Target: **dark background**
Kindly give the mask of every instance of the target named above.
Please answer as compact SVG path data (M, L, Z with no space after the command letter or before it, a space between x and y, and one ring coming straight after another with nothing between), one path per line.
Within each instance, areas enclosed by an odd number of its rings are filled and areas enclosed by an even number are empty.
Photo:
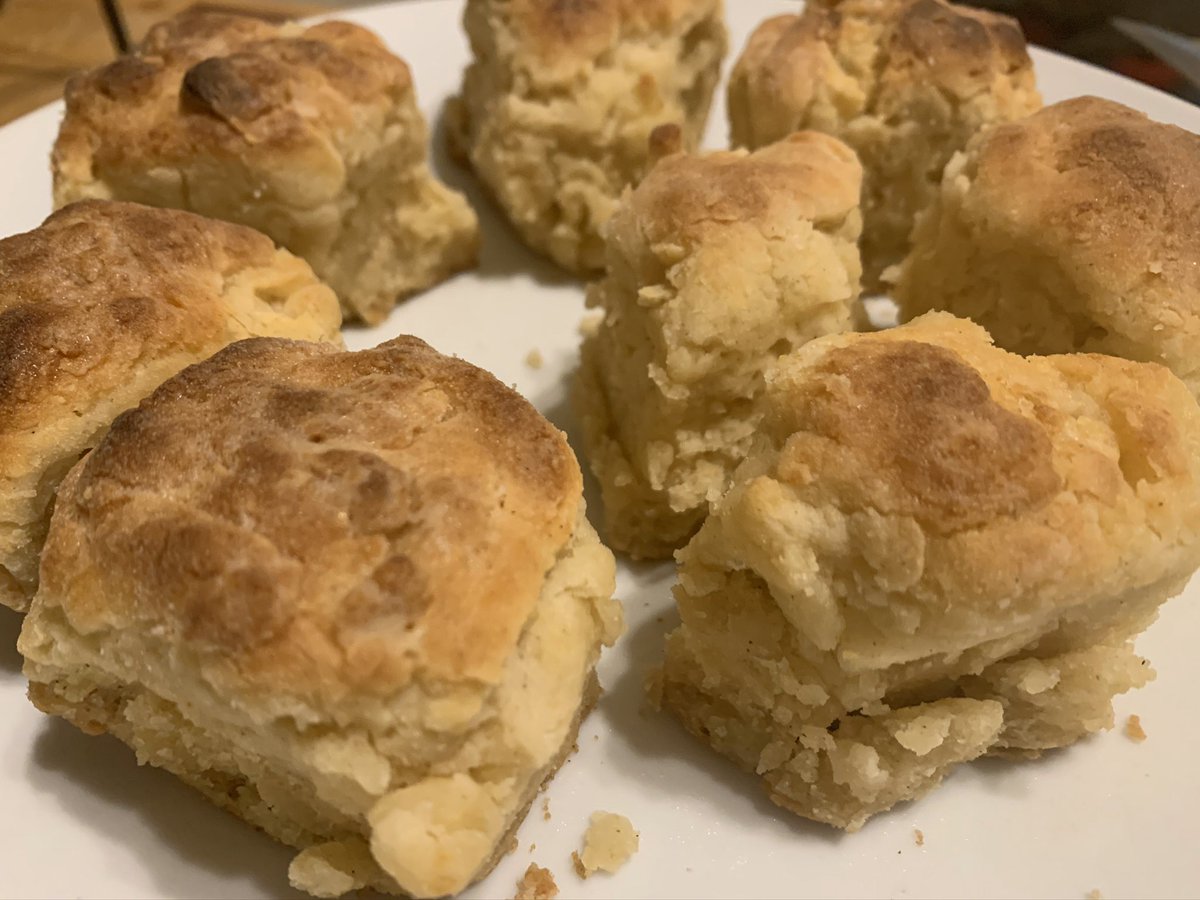
M1200 91L1183 79L1180 75L1112 27L1109 21L1114 17L1122 17L1155 25L1200 38L1200 0L1034 0L971 0L970 5L993 9L1018 17L1030 41L1133 77L1196 102L1200 102Z

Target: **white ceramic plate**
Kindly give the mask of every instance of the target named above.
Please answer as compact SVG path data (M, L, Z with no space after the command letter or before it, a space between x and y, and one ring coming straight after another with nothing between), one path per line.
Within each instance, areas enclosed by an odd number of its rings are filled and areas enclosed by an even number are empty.
M622 565L618 589L627 609L628 634L600 665L606 695L581 732L580 749L548 788L550 820L536 806L519 833L520 845L469 897L512 897L515 881L531 860L552 869L564 897L1080 897L1097 888L1106 896L1194 897L1199 895L1200 722L1191 690L1200 676L1200 580L1166 606L1160 620L1138 643L1160 673L1153 685L1117 701L1118 722L1139 713L1150 738L1137 746L1116 730L1030 764L985 761L961 768L928 798L874 819L858 834L848 835L789 816L768 802L756 782L693 741L668 717L639 714L644 674L660 657L662 634L672 624L671 565ZM137 768L131 752L114 739L86 737L61 721L44 718L28 704L15 645L20 619L0 608L0 895L7 897L294 897L285 878L291 852L212 806L162 771ZM463 174L446 162L435 137L436 165L445 178L468 189L484 217L485 246L481 268L403 305L382 327L348 332L349 346L361 349L405 331L488 369L515 386L561 427L572 429L564 388L576 355L582 288L524 250ZM345 15L377 31L412 66L424 111L435 124L443 101L455 88L468 51L458 25L460 2L410 0ZM62 110L56 103L0 130L0 235L33 228L50 212L49 151ZM1087 93L1104 95L1200 133L1200 109L1100 70L1038 51L1037 70L1047 102ZM569 861L593 810L626 813L641 832L641 850L618 875L577 880ZM798 8L785 0L728 0L735 53L755 24L769 15ZM726 126L719 98L707 136L710 147L723 146ZM537 372L523 363L534 347L547 361ZM915 845L914 828L924 832L924 846Z

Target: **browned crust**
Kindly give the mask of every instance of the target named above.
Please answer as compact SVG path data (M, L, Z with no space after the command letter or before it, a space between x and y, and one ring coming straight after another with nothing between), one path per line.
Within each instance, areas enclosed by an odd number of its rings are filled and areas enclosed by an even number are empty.
M56 175L86 181L92 169L146 164L169 165L194 158L198 150L263 158L330 141L351 127L355 109L390 106L412 96L412 81L408 68L371 32L346 22L329 22L307 27L293 23L275 24L249 16L193 11L154 26L138 53L72 78L66 88L66 113L52 157Z
M46 595L58 598L75 629L140 627L169 645L184 645L233 689L263 689L327 703L353 691L385 696L419 678L495 682L539 596L546 573L572 533L581 495L580 471L563 436L517 394L466 362L442 356L414 337L402 337L365 352L344 353L319 345L272 339L242 341L185 371L115 422L107 437L64 483L44 559Z
M149 356L182 353L219 341L227 330L227 313L220 301L222 281L241 269L271 265L277 250L269 238L249 228L207 219L189 213L114 202L84 201L53 213L38 229L0 240L0 447L25 441L29 427L41 425L62 402L78 404L101 398Z
M859 501L885 515L909 515L934 528L977 527L1002 516L1018 516L1042 506L1061 490L1062 482L1053 465L1053 447L1044 427L999 405L979 372L954 351L929 343L900 340L874 344L865 342L831 350L816 368L805 388L790 396L791 427L801 425L805 438L792 440L779 463L780 479L804 484L810 466L826 441L835 446L842 465L826 473L850 495L859 494Z
M1125 293L1145 296L1155 316L1138 322L1149 311L1137 303L1097 311L1135 334L1153 322L1194 333L1200 306L1200 183L1200 137L1173 125L1162 124L1120 104L1095 97L1080 97L1053 105L1024 120L1000 126L980 136L968 155L967 176L972 179L972 204L989 208L1012 233L1033 235L1091 296Z
M800 132L748 155L743 152L718 152L696 156L677 154L661 160L627 200L645 231L647 242L671 241L702 231L708 223L752 222L770 219L782 207L791 215L821 224L838 223L858 206L863 171L853 151L836 138L816 132ZM660 128L651 136L652 148L667 149L671 135Z
M894 94L909 85L933 85L963 101L991 88L995 77L1033 71L1021 26L1011 17L936 0L812 0L800 14L775 16L762 22L752 34L730 77L730 103L733 113L748 114L753 107L761 108L757 116L772 115L803 123L807 108L824 88L831 71L837 69L859 82L861 113L883 113ZM841 58L843 34L875 33L876 48L870 60ZM735 122L735 139L745 143L750 135Z

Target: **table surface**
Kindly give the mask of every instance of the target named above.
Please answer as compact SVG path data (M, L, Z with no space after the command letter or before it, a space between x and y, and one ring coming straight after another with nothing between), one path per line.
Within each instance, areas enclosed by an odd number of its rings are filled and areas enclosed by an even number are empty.
M99 0L0 0L0 125L5 123L59 97L68 78L75 72L101 64L113 58L116 53L105 24ZM221 0L201 4L194 0L119 0L132 40L139 41L153 23L192 6L218 7L267 15L303 16L354 4L345 0Z

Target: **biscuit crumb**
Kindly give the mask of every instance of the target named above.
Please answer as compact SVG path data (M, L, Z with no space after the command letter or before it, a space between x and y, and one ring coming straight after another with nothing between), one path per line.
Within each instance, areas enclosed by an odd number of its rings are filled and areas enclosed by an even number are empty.
M551 820L550 803L548 797L543 799L542 810L543 818L546 822Z
M577 330L581 337L589 337L597 333L604 318L603 313L593 313L584 316L577 327Z
M580 877L586 878L598 870L614 873L623 866L639 847L639 835L626 816L602 811L593 812L585 837L582 856L573 852L572 860Z
M503 855L510 855L515 852L516 852L519 846L519 841L515 833L510 836L509 844Z
M1131 740L1137 743L1145 742L1147 735L1142 725L1138 715L1130 715L1126 722L1124 730L1125 735Z
M914 838L916 846L924 846L925 838L922 830L918 829L914 829Z
M550 900L558 895L558 887L551 872L547 869L539 866L535 863L531 863L522 877L517 883L517 892L513 900Z
M525 357L525 365L531 369L538 370L542 368L544 364L544 358L542 354L537 348L532 348Z
M1103 900L1103 896L1099 889L1093 889L1085 895L1086 900Z
M537 845L536 842L532 842L529 848L529 852L532 853L536 850Z

